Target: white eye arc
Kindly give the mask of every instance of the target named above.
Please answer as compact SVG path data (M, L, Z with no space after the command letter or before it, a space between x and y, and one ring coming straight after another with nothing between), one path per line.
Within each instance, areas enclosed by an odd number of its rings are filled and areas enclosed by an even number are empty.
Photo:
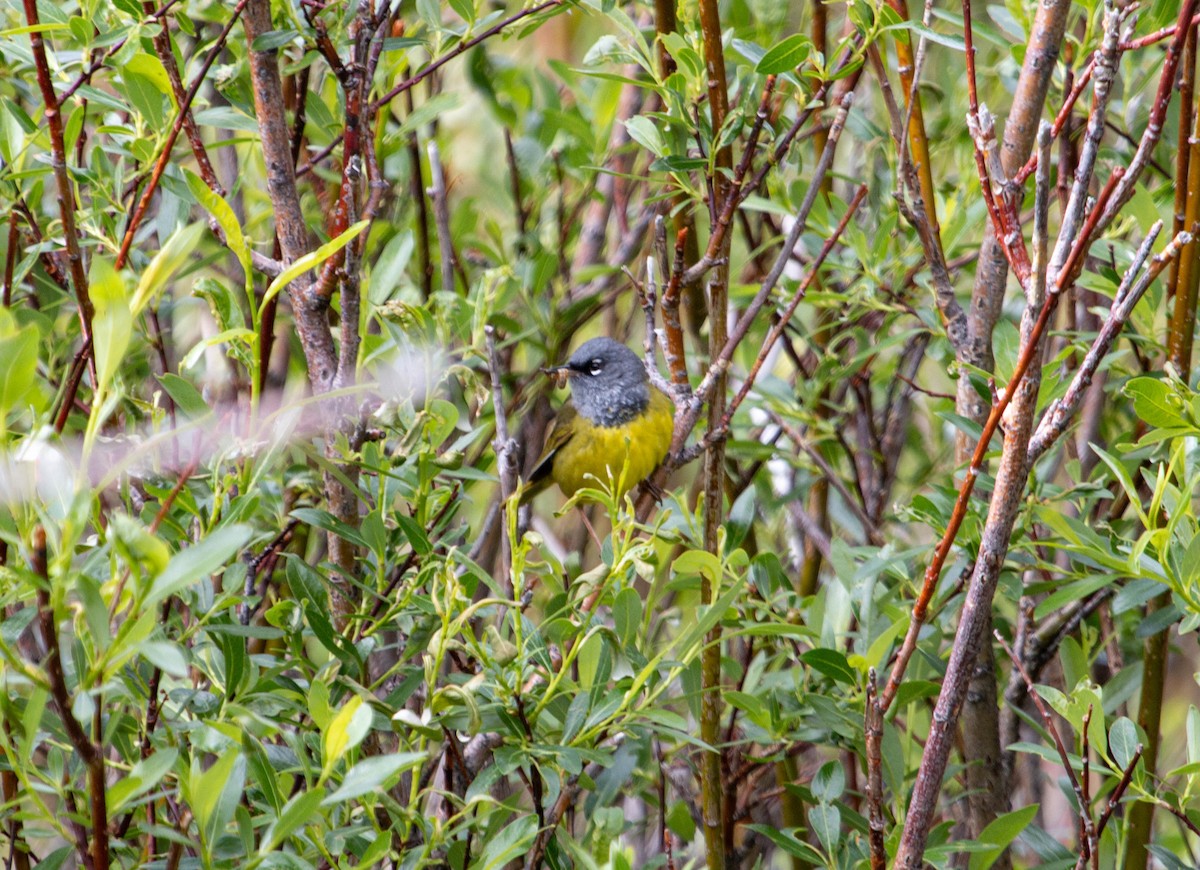
M594 359L590 361L588 372L590 375L595 376L601 372L603 368L603 361L600 359Z

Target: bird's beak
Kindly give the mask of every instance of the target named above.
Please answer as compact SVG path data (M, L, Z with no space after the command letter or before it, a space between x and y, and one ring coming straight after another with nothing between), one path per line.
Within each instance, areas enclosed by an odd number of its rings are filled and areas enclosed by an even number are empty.
M570 370L567 366L550 367L542 368L541 371L553 380L556 387L560 389L566 386Z

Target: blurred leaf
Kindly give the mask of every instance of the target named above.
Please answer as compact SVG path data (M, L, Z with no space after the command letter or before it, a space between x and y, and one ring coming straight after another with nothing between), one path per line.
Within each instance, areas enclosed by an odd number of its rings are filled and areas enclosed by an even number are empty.
M147 608L170 596L175 595L202 579L224 568L251 538L252 530L247 526L237 524L216 529L201 541L182 550L174 556L159 576L155 579L143 604Z
M94 306L93 331L94 356L99 384L105 387L109 385L128 349L132 334L133 318L123 278L115 269L112 260L103 256L96 256L92 260L89 276L89 293Z

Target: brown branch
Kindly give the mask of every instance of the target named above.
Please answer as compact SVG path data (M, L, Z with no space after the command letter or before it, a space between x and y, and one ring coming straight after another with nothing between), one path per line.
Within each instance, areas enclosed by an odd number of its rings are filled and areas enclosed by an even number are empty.
M191 121L190 108L212 65L224 49L225 42L232 28L246 7L248 0L239 0L188 90L179 104L175 119L167 135L158 159L147 183L129 221L114 266L119 270L125 266L135 233L143 218L164 171L171 158L174 145L183 127ZM212 181L205 175L205 181L211 186L217 179L209 165ZM202 145L199 153L204 153ZM202 170L206 160L201 165Z
M823 245L817 256L809 266L808 273L789 303L763 340L761 349L736 395L721 418L719 426L714 429L715 438L723 438L729 427L732 418L753 387L758 374L773 346L783 333L796 309L812 284L825 260L839 241L843 232L867 194L867 187L864 183L859 187L834 231ZM748 330L754 310L752 306L738 323L739 329L744 323L747 329L741 332L740 341Z
M308 228L301 210L291 158L291 134L286 120L276 50L254 50L255 39L272 29L269 0L249 0L245 3L243 21L247 36L256 114L258 118L267 173L267 187L272 203L283 262L288 265L309 252ZM315 393L322 394L331 388L337 373L337 359L324 307L314 304L310 297L311 281L307 274L291 282L288 288L298 332L308 365L308 374Z
M883 794L882 761L883 713L877 693L877 674L872 667L868 675L865 709L864 729L867 773L868 778L866 792L868 808L870 856L872 870L885 870L887 859L882 799Z
M897 152L898 163L896 188L893 194L901 213L918 234L933 283L938 312L952 346L958 351L966 337L966 315L957 299L946 265L932 200L926 202L925 186L932 188L932 177L927 181L921 176L904 143L908 140L908 127L893 94L891 84L878 47L873 45L868 50L868 57L875 71L890 121L890 133ZM925 172L928 172L928 157L926 153Z
M75 195L68 173L60 102L54 91L45 44L42 36L36 0L24 0L25 15L31 30L29 34L38 83L44 106L44 114L51 141L51 166L55 181L70 275L80 319L83 342L90 345L94 310L90 295L75 213L76 207ZM93 381L97 380L94 360L89 353L87 359ZM74 394L68 394L65 404L70 404Z
M743 199L742 193L749 167L753 159L758 139L769 114L769 102L777 81L775 75L767 75L758 109L732 182L724 199L704 255L683 274L683 283L691 284L701 279L705 273L717 263L719 253L725 246L726 237L736 208Z
M47 543L44 529L39 525L34 528L32 541L33 557L31 569L41 579L36 593L39 621L47 654L43 662L53 699L59 713L59 717L69 740L88 770L92 831L90 847L90 861L93 868L105 868L109 866L109 841L105 789L104 755L88 736L74 715L72 698L66 684L59 635L54 610L50 600L50 581L48 573ZM81 854L81 859L86 866L89 859L88 854Z
M1090 246L1090 235L1076 231L1082 206L1081 200L1079 206L1069 210L1063 222L1058 244L1048 266L1048 278L1053 282L1033 326L1029 342L1024 344L1011 380L991 409L973 453L948 525L925 574L921 590L915 603L908 632L898 654L882 696L885 709L889 707L897 692L905 669L915 649L916 640L942 569L966 514L968 502L976 480L983 468L984 458L1001 419L1041 349L1041 339L1063 290L1074 281L1076 268L1083 263L1082 253ZM1091 176L1089 172L1077 175L1072 194L1072 203L1083 196ZM1097 75L1097 109L1103 109L1108 93ZM986 130L989 113L983 112L974 119L977 130L981 122ZM1093 233L1098 229L1098 220L1090 223ZM1099 217L1099 209L1093 209L1093 214ZM977 158L982 158L977 147Z
M688 230L685 226L677 232L674 253L674 258L669 280L663 292L662 301L663 322L664 326L663 349L664 356L677 396L690 394L690 384L688 379L683 328L680 316L680 306L683 278L684 252Z
M155 50L167 73L176 104L180 106L183 119L183 126L199 168L199 174L209 187L224 197L225 192L209 159L206 148L190 108L191 101L187 96L183 88L180 72L173 52L168 24L164 21L153 36L153 43ZM151 21L161 18L164 10L156 10L150 0L143 0L142 7Z
M1154 101L1136 153L1131 161L1124 177L1104 211L1098 227L1102 230L1107 227L1133 195L1136 186L1162 133L1165 118L1175 84L1176 72L1189 30L1189 25L1196 12L1198 0L1182 0L1175 32L1167 50Z
M373 114L400 94L409 90L449 62L517 22L523 19L563 4L564 0L546 0L538 5L516 12L469 40L458 44L450 51L433 61L419 72L400 82L385 94L370 103L369 110ZM344 137L344 132L334 137L324 148L296 171L298 177L306 174L330 155Z
M18 223L18 213L14 210L10 215L3 278L2 300L0 298L0 305L5 308L10 308L12 301L12 294L16 254L20 239Z
M1122 773L1120 780L1114 788L1096 825L1095 838L1099 840L1120 801L1131 782L1133 774L1139 761L1142 757L1144 748L1140 743L1136 746L1133 754ZM1200 833L1196 826L1188 820L1188 826L1193 832ZM1180 817L1186 819L1186 815L1176 814ZM1167 808L1175 812L1168 804Z
M700 738L709 748L700 757L701 821L709 870L723 870L731 862L733 830L724 812L721 783L723 759L719 746L722 699L721 684L722 631L719 622L708 632L701 656L701 689ZM727 174L732 168L732 146L717 147L729 113L729 96L723 49L722 30L718 0L699 0L699 18L707 79L707 93L714 150L711 175L705 178L711 186L709 205L712 216L734 189ZM703 478L704 506L704 548L710 553L717 554L724 506L725 444L719 441L706 453ZM709 355L712 359L726 343L728 308L728 263L716 266L708 280ZM725 377L723 368L716 377L708 411L709 429L716 428L725 410ZM710 605L716 600L715 581L705 576L701 584L701 604ZM716 252L716 259L727 261L731 240L727 232Z
M1031 440L1028 456L1031 463L1041 457L1061 436L1082 400L1101 362L1106 355L1143 294L1169 263L1174 262L1180 251L1192 236L1188 233L1180 233L1152 260L1146 270L1135 282L1135 278L1145 262L1162 225L1158 221L1141 245L1116 294L1109 316L1075 374L1065 394L1051 403Z

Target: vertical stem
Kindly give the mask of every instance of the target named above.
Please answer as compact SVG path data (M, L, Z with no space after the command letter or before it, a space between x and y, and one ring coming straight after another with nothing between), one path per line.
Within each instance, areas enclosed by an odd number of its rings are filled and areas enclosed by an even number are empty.
M36 0L23 0L27 22L32 29L29 35L40 89L45 109L44 114L51 140L51 164L56 186L71 281L79 312L84 345L90 345L94 309L90 298L87 278L75 216L75 196L67 170L63 125L59 103L54 90L44 42L39 27L40 23ZM94 360L89 352L88 364L94 383L96 378ZM72 397L68 395L64 402L69 405Z
M1196 31L1193 27L1189 32L1185 53L1180 88L1180 108L1175 175L1173 235L1175 235L1187 228L1186 215L1189 188L1185 182L1189 179L1190 150L1190 139L1193 123L1193 99L1197 58ZM1180 271L1187 256L1182 256L1171 263L1168 282L1168 292L1173 295L1180 284Z
M797 590L802 597L816 593L822 560L821 552L813 540L807 535L804 541L803 561L800 568ZM828 513L828 483L824 477L818 477L810 486L807 511L827 537L830 531ZM811 31L814 48L824 56L827 51L827 11L824 0L813 0ZM820 327L813 343L818 347L828 347L831 334L830 321L832 317L832 309L821 309L818 315ZM813 152L818 160L824 151L829 137L828 129L820 127L813 137ZM814 411L820 420L829 416L826 402L829 392L827 387L819 393L818 406ZM832 192L832 174L827 172L821 181L820 190L827 198ZM822 101L827 107L829 102L827 92Z
M910 37L908 31L897 31L896 46L898 70L907 103L911 99L911 106L905 105L908 112L908 140L914 168L917 174L920 189L930 227L937 245L941 248L940 229L937 217L936 202L927 139L918 87L920 83L914 83L915 63ZM904 20L910 18L906 0L887 0L888 5Z
M0 304L5 308L10 307L12 299L12 292L16 251L20 238L17 212L13 210L10 214L3 280L2 300Z
M51 599L45 530L39 525L33 530L32 543L33 557L31 567L40 580L37 592L38 617L45 647L47 651L43 665L60 719L70 742L87 769L92 834L88 849L91 862L92 868L109 868L109 843L105 783L105 759L98 740L94 744L75 717L73 700L66 684L57 620Z
M699 12L704 48L711 124L714 143L718 140L729 110L729 104L718 0L700 0ZM731 831L723 831L721 774L723 757L719 751L704 752L701 765L701 814L709 869L724 870ZM710 631L702 656L702 680L701 739L715 750L720 740L721 696L721 628L718 624ZM704 471L704 543L708 552L716 553L723 510L725 452L724 439L719 439L707 450ZM709 286L709 357L714 361L727 341L728 271L727 258L731 239L727 232L718 255L721 263L711 274ZM732 168L732 149L728 146L716 151L710 208L712 216L719 213L730 190L729 172ZM718 378L709 405L709 428L714 431L720 425L725 409L726 377L723 371ZM702 604L712 605L717 592L712 581L705 580L702 589Z
M1200 267L1200 247L1194 239L1184 246L1171 272L1170 288L1174 295L1174 308L1168 325L1167 356L1185 382L1190 380ZM1143 647L1143 674L1137 719L1147 738L1143 757L1146 774L1154 776L1161 742L1161 719L1168 655L1169 627L1146 638ZM1178 209L1180 199L1184 201L1183 229L1193 230L1200 218L1200 112L1194 109L1189 92L1194 89L1197 31L1193 26L1189 32L1184 74L1185 98L1181 105L1181 135L1184 118L1190 116L1192 134L1177 161L1177 172L1186 172L1176 178L1176 226L1180 223ZM1139 801L1130 809L1124 866L1128 870L1145 870L1149 863L1148 845L1152 838L1154 803ZM1170 605L1171 595L1166 591L1152 600L1147 607L1147 617Z

